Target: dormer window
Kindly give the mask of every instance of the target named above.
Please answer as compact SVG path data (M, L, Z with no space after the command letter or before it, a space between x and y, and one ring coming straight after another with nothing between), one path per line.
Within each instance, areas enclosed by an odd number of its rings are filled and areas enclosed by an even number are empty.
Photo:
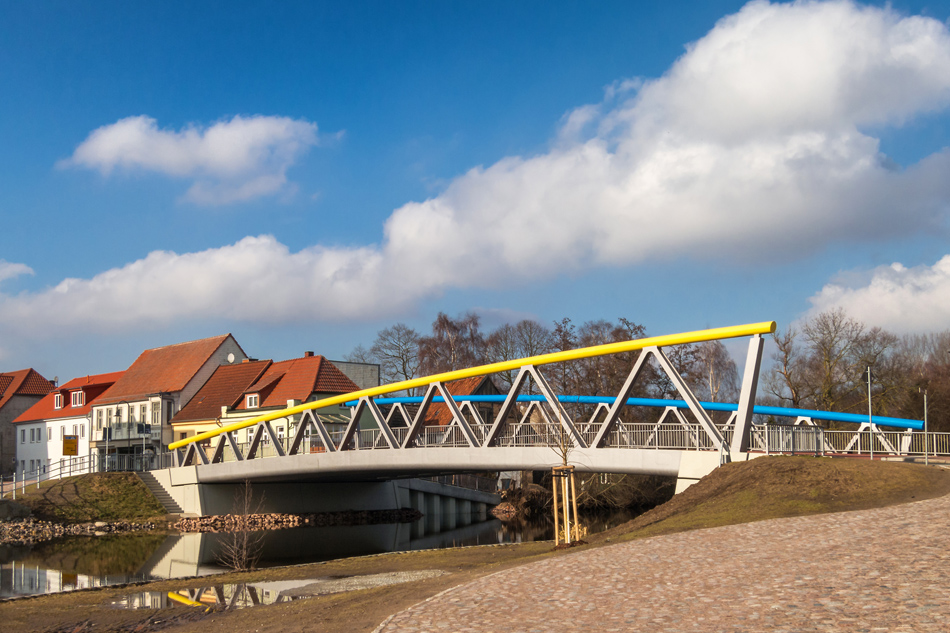
M54 395L54 409L61 409L63 406L63 399L62 394L58 393Z
M71 407L80 407L84 405L84 391L76 391L71 393Z
M259 394L248 394L246 397L246 408L250 409L251 408L257 408L259 405Z

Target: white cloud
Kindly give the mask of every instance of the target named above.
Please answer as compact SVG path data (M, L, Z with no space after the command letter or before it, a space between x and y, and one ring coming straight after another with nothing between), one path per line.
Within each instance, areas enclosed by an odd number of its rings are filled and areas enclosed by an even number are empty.
M450 288L505 285L603 266L623 266L672 257L775 260L802 256L837 240L883 239L933 228L944 222L950 194L950 152L938 152L905 169L895 167L880 153L878 140L861 129L870 125L897 125L916 114L944 108L950 103L950 35L942 22L848 2L776 4L754 2L721 21L657 79L625 81L607 88L605 102L568 113L551 150L532 157L509 157L457 177L437 197L400 206L385 222L383 243L352 249L315 246L293 254L271 237L248 238L233 245L192 254L157 253L89 280L66 280L57 287L31 295L0 298L0 313L24 324L56 319L95 326L166 322L195 317L222 317L259 322L378 317ZM189 194L198 200L240 199L282 187L287 164L317 136L311 124L283 119L235 119L205 131L160 132L152 120L140 117L96 131L70 160L106 172L120 167L149 169L198 179ZM253 128L257 133L231 134L236 129Z
M835 308L842 308L852 317L867 324L902 333L921 333L946 330L950 321L950 255L946 255L932 266L906 267L899 263L881 267L872 271L865 283L857 285L843 281L832 282L824 286L821 291L810 299L813 306L811 315Z
M20 263L13 263L0 259L0 282L8 279L12 279L24 275L33 275L34 271L27 265Z
M228 121L222 121L205 128L190 126L180 131L159 129L156 119L145 116L133 116L95 130L76 149L71 157L59 163L62 167L76 166L94 169L107 176L117 169L129 171L149 171L194 181L183 197L192 202L209 205L226 204L281 192L287 184L286 172L301 154L318 141L316 124L301 120L271 116L235 117Z

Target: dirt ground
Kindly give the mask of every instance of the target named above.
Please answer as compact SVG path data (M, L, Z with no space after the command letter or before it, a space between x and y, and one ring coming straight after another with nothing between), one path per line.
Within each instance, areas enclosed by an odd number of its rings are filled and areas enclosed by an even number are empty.
M205 633L329 631L343 633L372 632L386 617L447 589L483 575L564 552L553 552L550 542L391 554L217 576L212 578L162 582L123 588L115 587L0 602L0 630L91 633L112 631L189 633ZM591 547L603 547L619 541L685 530L786 516L877 507L950 494L950 471L943 467L853 460L776 457L726 465L667 503L622 526L588 538ZM206 613L195 607L129 611L109 607L111 601L135 591L169 591L212 584L372 574L387 572L434 569L446 571L445 575L412 582L227 612Z

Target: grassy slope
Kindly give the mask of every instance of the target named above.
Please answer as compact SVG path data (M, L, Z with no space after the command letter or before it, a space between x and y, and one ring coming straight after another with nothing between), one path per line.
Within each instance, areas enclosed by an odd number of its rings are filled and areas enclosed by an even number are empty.
M25 496L17 495L17 502L29 507L37 518L69 523L96 521L125 521L140 522L165 516L165 510L134 473L98 473L42 482L40 489L28 487Z
M629 539L688 530L784 517L869 508L934 497L950 493L950 471L942 468L895 462L873 462L861 460L800 457L767 457L724 466L666 503L623 525L593 537L592 541Z

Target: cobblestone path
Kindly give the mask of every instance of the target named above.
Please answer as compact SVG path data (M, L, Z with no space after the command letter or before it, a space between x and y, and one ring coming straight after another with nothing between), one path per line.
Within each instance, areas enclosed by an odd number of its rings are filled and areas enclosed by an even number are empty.
M376 630L389 633L437 631L516 633L558 631L711 632L895 631L950 632L950 501L949 497L871 510L772 520L663 536L579 552L506 570L454 588L391 617Z

